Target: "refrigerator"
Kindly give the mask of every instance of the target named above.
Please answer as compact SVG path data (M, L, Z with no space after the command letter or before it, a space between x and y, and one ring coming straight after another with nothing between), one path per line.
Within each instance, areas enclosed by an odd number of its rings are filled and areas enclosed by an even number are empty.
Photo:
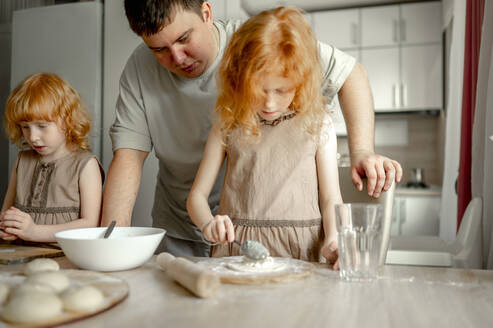
M12 90L28 75L39 72L51 72L57 74L69 82L80 94L92 118L93 122L90 138L92 152L101 158L102 110L102 97L103 13L103 5L98 2L79 2L59 5L40 7L14 11L12 25L11 72L10 89ZM18 150L16 146L11 144L9 148L9 173L15 162Z

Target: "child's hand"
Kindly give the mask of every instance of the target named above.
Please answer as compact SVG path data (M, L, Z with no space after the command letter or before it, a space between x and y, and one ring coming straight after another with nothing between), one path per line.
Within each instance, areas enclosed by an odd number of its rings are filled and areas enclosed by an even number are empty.
M337 240L333 240L326 243L325 242L321 249L321 255L325 258L326 258L329 265L332 266L332 269L337 270L339 269L338 248Z
M35 225L30 215L12 206L4 212L0 228L3 230L4 234L13 235L26 241L33 240L35 236Z
M11 241L17 239L17 236L10 234L6 233L1 227L0 229L0 239L6 240L7 241ZM2 225L4 216L5 212L5 211L1 212L0 213L0 228Z
M8 241L16 240L18 237L15 235L10 234L5 232L4 230L0 229L0 239L2 239Z
M231 219L226 215L217 215L201 228L203 234L205 239L213 242L217 242L223 244L227 242L233 242L235 238L234 228Z

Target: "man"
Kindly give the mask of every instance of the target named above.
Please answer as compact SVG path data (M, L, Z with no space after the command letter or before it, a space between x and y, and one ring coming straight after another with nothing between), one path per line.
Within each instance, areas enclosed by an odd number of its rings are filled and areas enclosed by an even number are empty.
M141 37L144 43L137 47L129 59L120 79L120 93L117 103L116 119L110 131L113 144L114 156L109 171L104 195L102 225L106 225L116 217L119 225L130 225L132 212L140 184L142 167L149 152L154 148L159 164L154 204L152 212L154 226L166 228L167 233L158 251L166 250L176 255L208 256L209 247L203 240L199 229L191 222L186 209L186 200L200 162L208 134L212 124L211 119L217 96L215 74L227 43L234 32L241 25L239 21L213 21L211 5L201 0L125 0L125 11L132 30ZM330 99L338 92L347 127L352 165L352 179L359 191L363 188L361 177L368 177L368 193L378 198L382 189L389 188L394 179L400 181L402 174L400 164L388 158L374 154L373 147L374 118L371 92L365 70L350 57L328 45L320 44L327 94ZM216 182L209 199L209 204L214 214L217 209L223 173Z

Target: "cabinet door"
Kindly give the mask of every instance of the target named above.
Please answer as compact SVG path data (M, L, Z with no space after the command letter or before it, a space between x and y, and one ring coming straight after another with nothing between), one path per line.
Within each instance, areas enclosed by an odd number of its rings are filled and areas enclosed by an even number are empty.
M362 38L361 45L364 47L383 46L396 45L399 41L398 37L399 35L399 5L394 5L390 6L386 6L367 8L361 8L361 22L362 28L361 32Z
M247 13L242 8L240 0L227 0L229 1L224 1L225 5L226 17L229 18L246 20L249 17Z
M321 41L341 49L357 48L359 44L359 15L357 9L352 9L348 10L340 10L328 11L314 12L312 16L312 22L314 31L318 39Z
M401 44L409 44L441 42L442 37L441 30L442 15L441 14L441 6L440 2L428 2L424 3L417 3L401 5L401 11L400 34Z
M361 50L361 62L366 69L368 73L369 80L374 100L375 110L378 111L388 111L397 108L400 102L399 95L399 49L396 47L393 48L381 49L365 49Z
M214 19L218 19L223 20L227 18L227 14L225 6L226 4L226 0L212 0L208 1L211 5L213 16Z
M402 66L401 64L402 82L401 89L402 107L409 109L442 109L442 58L441 53L442 49L440 44L433 45L402 47L401 52Z
M410 196L401 198L405 200L402 204L405 207L400 209L400 234L405 235L423 235L438 236L439 232L440 197L434 196Z

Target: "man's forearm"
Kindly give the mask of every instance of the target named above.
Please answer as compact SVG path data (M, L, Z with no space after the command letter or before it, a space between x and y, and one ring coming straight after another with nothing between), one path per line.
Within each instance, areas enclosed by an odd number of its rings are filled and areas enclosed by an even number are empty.
M348 133L348 139L349 149L351 154L362 151L374 152L374 108L372 95L366 72L361 64L357 63L354 68L346 80L338 94Z
M128 149L118 149L115 153L110 166L104 192L101 226L106 226L114 219L119 226L129 226L131 223L131 218L133 209L139 189L141 178L143 165L148 153L140 151Z

